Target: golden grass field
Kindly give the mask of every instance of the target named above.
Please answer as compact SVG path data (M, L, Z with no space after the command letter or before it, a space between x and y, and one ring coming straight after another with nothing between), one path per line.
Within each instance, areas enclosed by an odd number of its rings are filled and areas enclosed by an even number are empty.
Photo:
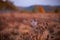
M0 14L0 40L60 40L60 14L52 14L52 13L50 14L50 13L43 13L42 15L41 13L36 13L34 14L34 13L19 13L19 12L14 12L14 13L3 13L3 14ZM33 22L33 21L35 21ZM34 23L34 22L36 22ZM35 23L36 23L36 24Z

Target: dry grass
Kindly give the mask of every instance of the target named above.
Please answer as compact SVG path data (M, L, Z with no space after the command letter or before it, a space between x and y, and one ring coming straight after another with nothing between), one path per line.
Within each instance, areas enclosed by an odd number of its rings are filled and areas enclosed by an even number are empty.
M50 38L48 38L48 35L52 35L53 32L56 32L60 31L60 14L38 14L40 13L35 14L21 13L22 14L15 12L17 13L8 13L4 14L6 13L0 14L0 40L54 40ZM32 19L36 19L37 21L37 26L35 26L31 25L31 23ZM53 30L54 30L55 31L53 31ZM55 36L55 35L54 34L54 36Z

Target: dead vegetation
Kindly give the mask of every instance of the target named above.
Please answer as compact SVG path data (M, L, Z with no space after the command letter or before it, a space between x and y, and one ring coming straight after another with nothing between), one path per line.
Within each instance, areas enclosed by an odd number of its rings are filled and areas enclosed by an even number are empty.
M14 13L16 14L12 14L8 13L10 14L0 14L0 40L57 40L58 39L59 40L59 34L60 36L59 32L60 34L60 29L57 28L58 26L60 28L60 14L23 14L25 13L21 14L18 14ZM54 38L53 39L51 38L54 33L54 37L53 35ZM32 22L33 19L34 22ZM57 34L57 38L56 36ZM32 24L33 24L33 25L32 26Z

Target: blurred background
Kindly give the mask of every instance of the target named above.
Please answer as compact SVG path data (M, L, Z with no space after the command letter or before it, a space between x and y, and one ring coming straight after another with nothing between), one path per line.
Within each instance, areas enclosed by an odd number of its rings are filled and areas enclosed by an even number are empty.
M9 11L15 11L24 12L28 12L31 13L29 12L38 13L60 13L60 0L0 0L0 12L1 12L5 11L3 12Z

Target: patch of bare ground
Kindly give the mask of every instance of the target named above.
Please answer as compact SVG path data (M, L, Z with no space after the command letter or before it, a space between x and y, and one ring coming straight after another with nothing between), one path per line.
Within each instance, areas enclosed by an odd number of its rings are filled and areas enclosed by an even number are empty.
M0 40L60 40L59 36L60 38L60 14L50 14L48 13L46 14L47 13L43 14L38 13L34 14L24 13L19 13L15 12L17 13L8 13L4 14L6 13L0 14Z

